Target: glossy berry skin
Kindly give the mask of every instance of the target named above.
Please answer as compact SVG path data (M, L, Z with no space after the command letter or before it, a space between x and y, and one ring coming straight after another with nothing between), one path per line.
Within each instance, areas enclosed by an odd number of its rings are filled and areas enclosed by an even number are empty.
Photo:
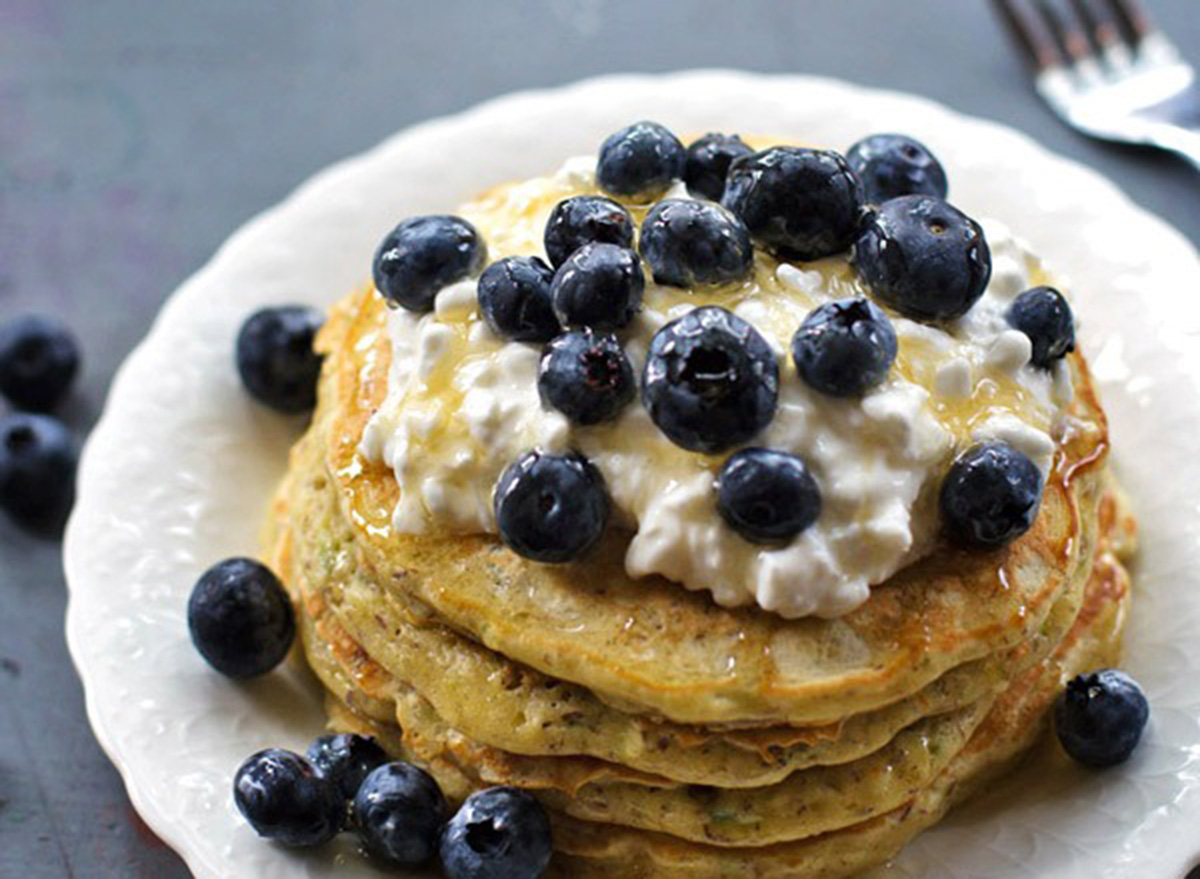
M886 377L897 355L898 346L896 334L886 315L866 298L849 298L825 303L808 314L791 341L792 356L799 374L807 384L822 393L837 397L855 397L880 384Z
M416 312L432 311L437 293L444 287L462 280L478 272L486 262L487 248L474 226L460 217L444 215L410 217L398 224L381 242L374 257L373 276L376 288L389 303Z
M307 748L306 757L321 776L333 784L346 805L354 799L360 786L370 772L389 761L388 755L373 737L347 733L319 737Z
M580 247L557 270L551 286L551 297L555 315L564 328L590 327L602 331L613 331L627 326L641 307L645 281L640 259L633 250L606 243L591 243Z
M730 165L734 159L752 154L754 150L743 142L738 135L727 135L716 133L710 133L693 142L687 149L684 180L691 195L719 202L724 194L727 173Z
M534 797L525 791L510 787L493 787L472 794L446 826L441 839L440 851L443 868L448 879L538 879L547 869L552 853L551 827L544 810Z
M15 319L0 327L0 392L18 409L35 412L49 412L65 397L78 370L80 360L79 347L74 335L62 324L49 318L31 315Z
M847 152L846 157L849 164L861 181L866 201L876 205L904 195L923 194L945 199L948 189L947 179L943 168L927 147L914 139L900 134L875 134L856 142Z
M1073 315L1070 306L1060 292L1051 287L1041 286L1022 292L1014 301L1007 314L1009 324L1029 337L1032 344L1032 364L1041 368L1050 368L1054 362L1062 358L1075 349L1075 333Z
M545 342L555 337L561 330L551 304L550 288L554 273L539 257L508 257L495 262L485 270L479 280L477 293L480 310L489 327L502 338L524 342Z
M68 429L57 419L44 415L17 413L0 418L0 507L18 523L34 530L48 530L61 525L74 499L75 474L78 454L76 444Z
M1009 445L999 442L987 442L972 447L954 461L942 485L940 496L940 508L948 534L955 543L967 549L986 550L1004 546L1028 531L1035 519L1040 505L1043 486L1041 474L1029 458Z
M344 823L345 807L332 783L321 777L307 760L292 752L280 749L268 749L254 754L243 763L235 775L233 786L235 805L258 835L284 845L296 847L315 847L328 842L336 836Z
M753 265L753 248L748 231L740 218L718 204L685 199L667 199L657 203L647 214L642 226L640 241L641 254L657 283L680 287L730 283L743 280L749 275Z
M1129 759L1139 742L1149 718L1149 704L1140 686L1128 675L1118 670L1109 669L1080 675L1070 681L1056 703L1054 717L1057 736L1067 754L1077 761L1090 767L1101 768L1119 764Z
M289 651L295 636L295 620L290 600L278 578L264 565L249 558L229 558L210 567L195 583L187 608L189 629L194 644L206 661L220 673L234 679L245 679L265 674L279 664Z
M991 256L983 231L976 222L948 203L933 196L916 195L897 198L884 203L871 215L855 245L855 261L860 274L877 297L907 317L922 321L950 320L966 313L983 294L991 275Z
M863 207L861 188L857 179L842 156L834 152L792 147L774 147L736 160L730 165L722 203L744 221L754 241L785 259L814 260L848 250L855 240Z
M544 246L552 266L557 268L581 246L594 242L608 243L628 248L633 244L634 222L628 211L616 201L603 196L583 195L565 199L556 205L548 218L544 233Z
M642 121L629 126L609 136L600 147L596 173L598 185L606 192L637 201L648 201L665 191L673 182L683 176L686 159L686 152L681 142L665 126L649 121Z
M420 768L404 762L391 762L374 769L361 784L354 800L353 810L355 829L366 850L374 857L388 864L415 866L426 863L436 856L439 838L449 812L446 801L435 780Z
M494 512L500 537L506 545L519 555L542 563L565 563L581 557L601 538L609 517L610 504L603 478L597 469L579 454L550 455L535 450L526 453L506 469L498 481L494 496Z
M613 419L634 398L635 382L632 367L617 338L611 334L602 334L586 329L566 333L556 338L546 347L540 362L538 381L539 393L544 404L563 413L575 424L590 425Z
M779 380L777 358L767 342L750 324L723 308L708 306L696 309L660 329L651 340L642 377L642 400L656 426L674 443L693 452L717 453L749 440L768 424L776 410Z
M323 358L314 350L314 338L324 322L324 315L316 309L297 305L265 308L254 313L243 323L236 341L236 364L243 386L255 400L279 412L293 414L309 411L316 405L317 385Z
M717 483L718 511L727 524L747 540L765 544L785 542L800 534L818 519L821 508L821 495L815 480L802 460L798 456L763 448L751 448L739 451L730 457L720 472Z

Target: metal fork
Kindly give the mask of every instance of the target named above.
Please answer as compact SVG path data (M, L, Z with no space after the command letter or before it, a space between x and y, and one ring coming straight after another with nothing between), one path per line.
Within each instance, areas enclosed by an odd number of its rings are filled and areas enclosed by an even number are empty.
M993 0L995 7L1034 70L1036 91L1064 121L1087 135L1105 140L1158 147L1176 152L1200 168L1200 95L1194 71L1164 34L1154 26L1135 0L1070 0L1071 12L1065 14L1049 0Z

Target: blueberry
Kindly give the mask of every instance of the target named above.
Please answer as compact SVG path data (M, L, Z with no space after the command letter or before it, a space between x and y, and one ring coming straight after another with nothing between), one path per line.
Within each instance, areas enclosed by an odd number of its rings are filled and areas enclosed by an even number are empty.
M288 596L278 578L264 565L249 558L231 558L213 565L196 581L187 607L188 623L193 643L208 663L219 672L233 679L245 679L266 673L280 663L289 651L295 635L294 613Z
M604 196L583 195L565 199L556 205L548 218L544 234L544 247L552 265L557 268L580 247L588 243L597 242L614 244L623 247L632 247L635 224L628 211L618 203Z
M915 195L897 198L884 203L871 215L855 245L855 258L859 272L874 294L906 316L923 321L949 320L965 314L984 292L991 275L991 256L982 229L976 222L943 200L931 196Z
M775 147L733 160L730 166L722 203L743 219L754 241L786 259L814 260L848 250L854 241L863 207L861 188L857 179L842 156L834 152L792 147Z
M749 440L770 422L777 404L779 377L776 356L764 338L749 324L723 308L708 306L695 309L659 330L651 340L642 378L642 400L653 421L672 442L692 451L715 453Z
M792 355L801 378L810 386L823 393L838 397L860 396L883 381L897 355L897 338L891 323L881 310L866 298L847 298L822 304L807 315L791 341Z
M1069 682L1057 700L1054 716L1057 735L1065 751L1074 759L1088 766L1099 768L1115 765L1127 761L1138 744L1149 717L1148 701L1139 685L1124 672L1110 669L1079 675Z
M866 137L852 145L846 155L847 161L862 183L866 200L875 205L904 195L923 194L945 199L948 189L946 175L940 163L924 145L912 138L897 134L877 134Z
M1009 324L1029 337L1032 344L1032 363L1037 367L1048 368L1075 349L1075 334L1072 310L1060 292L1051 287L1039 286L1021 293L1014 301L1007 314Z
M78 370L80 358L78 344L72 333L59 322L41 316L24 316L0 326L0 392L17 408L29 411L49 412L65 397Z
M603 478L597 469L580 454L561 456L546 454L535 450L526 453L506 469L498 481L494 496L494 508L499 534L504 543L521 556L544 563L564 563L580 557L600 539L609 517L610 506Z
M287 750L269 749L258 752L247 759L236 772L233 785L235 805L258 835L285 845L299 847L319 846L333 839L341 829L345 819L345 809L333 784L320 776L306 759Z
M493 787L470 795L446 827L440 842L441 860L448 879L538 879L547 868L552 854L551 828L545 811L534 797L525 791L510 787Z
M645 282L640 260L633 250L607 243L588 243L579 248L559 267L552 282L551 295L555 315L564 327L573 328L587 326L597 330L610 331L627 326L640 309Z
M0 507L21 525L38 530L60 527L73 501L77 458L76 444L67 428L59 421L49 416L17 413L0 418Z
M493 331L502 337L516 341L529 342L547 342L562 331L551 307L550 287L554 272L538 257L508 257L495 262L484 271L478 283L478 302L484 318Z
M467 221L456 216L434 215L410 218L401 222L383 239L374 257L373 272L375 286L388 302L414 312L426 312L432 310L437 293L444 287L462 280L479 271L486 262L487 248L476 229Z
M949 534L956 543L971 549L992 549L1005 545L1026 532L1032 525L1039 509L1043 485L1041 474L1029 458L1009 445L997 441L973 446L954 461L942 485L940 496L941 512Z
M320 774L333 784L346 804L352 801L366 776L377 767L389 761L388 755L373 737L347 733L319 737L308 748L306 756Z
M642 254L657 283L682 287L704 284L722 284L743 280L750 273L753 263L753 248L748 231L740 218L718 204L692 200L668 199L657 203L647 215L642 226L640 244Z
M589 425L615 418L634 395L635 386L632 368L617 338L610 334L598 334L589 329L564 333L548 345L540 361L538 384L541 399L547 405L561 412L576 424Z
M656 122L642 121L629 126L609 136L600 147L596 173L599 186L609 193L646 202L665 191L673 182L683 176L687 153L680 141L666 128Z
M324 322L324 315L316 309L298 305L265 308L253 313L242 325L236 343L236 365L244 387L259 402L283 413L298 413L310 410L315 406L318 380L323 358L314 350L314 338Z
M389 864L418 865L426 863L436 855L440 836L448 814L447 803L435 780L426 772L408 763L392 761L374 769L361 784L354 801L353 812L356 831L366 850L374 857Z
M753 149L744 143L738 135L728 135L709 133L691 144L687 149L684 177L689 192L694 196L702 197L719 202L724 193L728 169L733 160L753 153Z
M817 520L821 509L821 497L817 484L803 461L798 456L763 448L748 448L735 453L723 466L717 481L718 511L728 525L749 541L757 543L774 543L787 541L804 531Z

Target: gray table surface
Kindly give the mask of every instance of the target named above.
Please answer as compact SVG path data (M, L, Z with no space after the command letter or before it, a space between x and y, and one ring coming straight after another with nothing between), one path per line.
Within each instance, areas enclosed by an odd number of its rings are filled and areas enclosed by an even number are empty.
M1101 170L1144 205L1200 243L1200 176L1171 157L1089 143L1059 125L1032 97L1026 80L982 0L765 0L757 1L533 0L505 3L278 0L212 0L190 4L145 0L0 0L0 319L28 310L56 314L71 322L85 346L86 372L62 414L82 435L98 415L113 371L146 330L164 297L207 259L232 230L331 161L362 150L397 129L513 89L556 84L599 73L725 66L765 71L818 73L917 93L1027 131L1049 147ZM62 634L65 593L58 545L0 522L0 877L186 877L187 869L137 820L114 770L93 740ZM1159 21L1190 57L1200 63L1200 9L1195 0L1148 0Z

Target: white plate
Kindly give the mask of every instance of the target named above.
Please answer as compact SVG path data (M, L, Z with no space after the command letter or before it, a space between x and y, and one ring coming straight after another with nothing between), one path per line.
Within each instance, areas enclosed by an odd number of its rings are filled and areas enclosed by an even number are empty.
M900 130L926 141L948 166L952 199L970 213L1004 220L1070 280L1081 313L1082 339L1104 386L1120 467L1142 521L1144 537L1127 663L1149 692L1155 715L1145 743L1131 765L1102 774L1058 769L1047 759L915 843L890 870L892 876L1093 879L1097 877L1178 878L1200 853L1200 447L1200 259L1181 235L1135 206L1097 174L1053 156L1019 133L913 98L820 79L705 71L663 76L610 76L551 91L522 93L407 130L366 154L328 169L232 236L211 262L170 298L149 335L122 368L82 460L79 497L64 550L71 595L67 626L70 648L85 685L90 720L146 822L181 854L200 879L376 875L344 842L319 853L290 853L259 841L234 812L230 776L245 755L268 745L302 748L323 726L317 690L303 672L289 670L248 685L231 684L207 669L189 644L183 608L193 580L209 563L232 554L254 553L263 507L300 425L248 403L232 366L231 343L243 316L264 303L328 304L368 277L371 252L384 232L404 215L449 210L492 184L552 171L566 156L593 152L605 134L639 118L654 118L683 133L716 130L777 134L842 148L871 131Z

